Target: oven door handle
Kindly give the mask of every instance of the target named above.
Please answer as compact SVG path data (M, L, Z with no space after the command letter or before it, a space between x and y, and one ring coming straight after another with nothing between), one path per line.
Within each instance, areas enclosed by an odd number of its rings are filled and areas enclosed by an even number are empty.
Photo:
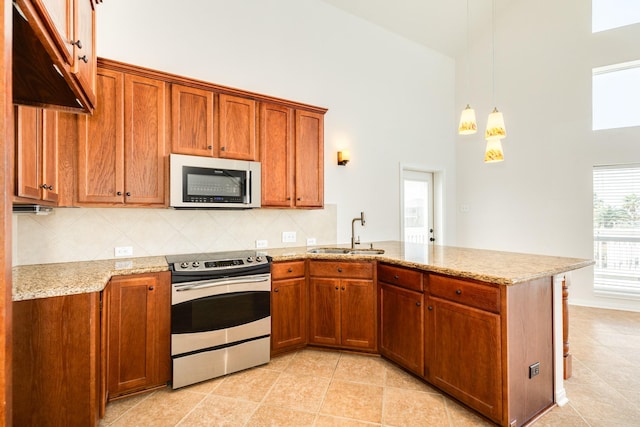
M206 288L210 287L230 285L238 284L251 283L256 283L268 281L270 280L270 275L262 275L264 276L247 277L230 279L214 280L203 282L197 283L175 284L173 285L176 291L179 292Z

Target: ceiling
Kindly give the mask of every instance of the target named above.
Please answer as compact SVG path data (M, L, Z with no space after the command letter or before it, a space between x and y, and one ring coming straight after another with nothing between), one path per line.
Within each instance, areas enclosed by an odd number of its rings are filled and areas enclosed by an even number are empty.
M465 49L467 42L467 32L471 32L480 25L491 25L492 7L493 0L339 0L321 0L327 3L413 41L438 51L449 56L454 57ZM467 25L467 1L469 5L469 25ZM503 5L511 0L502 0L498 3ZM500 5L496 4L496 11Z

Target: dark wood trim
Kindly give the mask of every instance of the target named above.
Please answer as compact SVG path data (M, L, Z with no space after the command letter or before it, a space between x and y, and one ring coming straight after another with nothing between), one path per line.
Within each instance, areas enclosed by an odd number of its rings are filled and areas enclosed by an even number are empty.
M327 112L327 108L319 107L262 94L247 91L190 78L134 65L99 57L97 60L98 67L105 68L130 74L135 74L160 80L170 83L175 83L190 87L207 90L221 94L233 95L255 100L259 102L267 102L323 114Z
M572 375L572 356L570 352L569 337L569 318L568 295L568 286L566 277L564 277L562 283L562 291L563 325L563 360L564 380L569 379Z
M0 277L0 426L12 426L12 395L11 391L12 377L12 345L12 321L12 210L14 159L14 127L12 94L12 15L13 11L12 2L1 0L0 17L2 24L0 34L0 55L3 59L0 63L0 74L3 79L0 94L0 185L2 201L0 205L0 269L3 273Z

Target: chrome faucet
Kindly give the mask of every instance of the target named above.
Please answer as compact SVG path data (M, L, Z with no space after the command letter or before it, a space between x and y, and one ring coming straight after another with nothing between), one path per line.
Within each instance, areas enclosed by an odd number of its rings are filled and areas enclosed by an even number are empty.
M352 225L351 244L351 248L353 249L355 248L355 244L360 244L360 240L359 236L357 241L356 242L354 235L355 237L355 232L354 230L356 221L360 221L362 226L366 225L365 224L365 219L364 212L361 212L359 218L354 218L352 221Z

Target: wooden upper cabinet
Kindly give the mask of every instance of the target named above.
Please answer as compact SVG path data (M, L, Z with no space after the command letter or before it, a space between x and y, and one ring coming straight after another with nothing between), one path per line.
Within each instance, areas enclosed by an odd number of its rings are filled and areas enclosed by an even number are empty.
M77 176L78 184L78 193L77 198L79 203L124 203L124 197L124 75L118 72L100 69L97 75L97 96L101 107L94 112L93 116L79 116L78 166Z
M124 141L125 145L125 202L130 203L153 204L163 204L165 200L165 146L166 88L164 82L148 78L132 75L125 75Z
M323 207L324 173L323 167L324 142L324 115L301 110L297 110L295 116L295 154L296 158L295 167L295 206L300 207Z
M75 0L76 7L75 36L73 48L74 67L73 71L81 86L85 88L87 95L94 106L96 104L95 95L97 59L95 52L95 12L92 0Z
M57 112L45 110L38 108L20 106L15 108L16 166L15 170L16 187L15 191L16 201L19 202L23 199L32 199L36 201L47 201L56 206L59 197L58 164L58 121Z
M177 84L171 84L171 91L172 145L171 153L206 156L213 156L214 150L214 92Z
M249 160L254 161L258 159L256 132L256 102L250 99L223 94L219 94L220 125L219 134L219 144L218 157L242 160Z
M101 106L93 116L82 116L79 120L78 181L78 203L111 205L116 204L165 205L166 109L166 84L162 81L100 68L97 81L98 97Z
M293 207L294 175L294 109L286 107L262 102L260 108L260 124L259 128L260 150L260 159L262 166L262 206L283 207Z
M81 3L81 0L32 0L32 2L40 11L44 18L45 25L50 29L51 36L54 42L69 64L74 65L74 57L73 55L74 45L70 42L75 41L74 34L74 3ZM90 5L90 1L85 2Z

